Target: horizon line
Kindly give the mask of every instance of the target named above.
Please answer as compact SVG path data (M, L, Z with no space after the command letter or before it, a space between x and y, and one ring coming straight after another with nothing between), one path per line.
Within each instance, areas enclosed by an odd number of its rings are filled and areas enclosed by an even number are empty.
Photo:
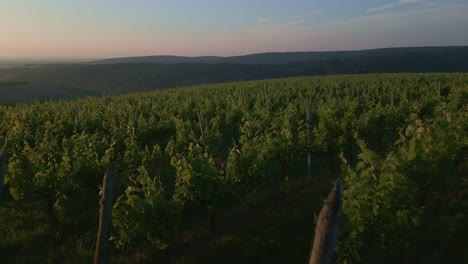
M188 56L184 55L168 54L153 54L131 55L118 55L109 57L89 56L28 56L22 57L18 56L6 57L0 57L0 62L9 63L34 62L58 62L56 63L65 62L89 62L97 60L119 59L130 58L160 57L166 56L169 57L197 58L202 57L215 57L222 58L239 57L266 54L293 53L316 53L339 52L353 52L366 51L390 49L420 48L447 48L468 47L468 44L465 45L442 45L444 46L436 45L414 46L391 46L375 48L361 49L314 50L278 51L270 51L254 53L227 55L192 55Z

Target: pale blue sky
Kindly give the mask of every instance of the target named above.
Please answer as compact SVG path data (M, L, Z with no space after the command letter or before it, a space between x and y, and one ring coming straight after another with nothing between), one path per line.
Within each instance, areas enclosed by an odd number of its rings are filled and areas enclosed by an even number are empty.
M303 51L348 50L388 47L450 45L468 45L468 0L399 0L363 1L249 0L223 1L207 0L83 0L78 1L58 0L0 0L0 58L23 57L106 57L165 54L186 55L235 55L274 51Z

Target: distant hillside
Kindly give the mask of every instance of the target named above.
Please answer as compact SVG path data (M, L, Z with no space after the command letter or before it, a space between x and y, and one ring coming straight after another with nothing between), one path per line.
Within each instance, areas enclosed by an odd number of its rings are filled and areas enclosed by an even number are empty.
M210 56L198 57L162 56L129 57L125 58L116 58L89 62L89 64L104 64L127 63L162 63L166 64L181 63L195 63L234 64L250 64L273 65L277 65L293 63L320 61L337 59L358 58L362 58L370 56L385 56L390 54L400 56L411 54L421 56L433 56L442 57L448 59L454 59L462 54L465 57L468 53L468 47L417 47L415 48L392 48L352 51L307 52L280 52L253 54L241 56L223 57Z
M336 74L386 73L421 72L468 72L468 46L452 48L421 48L387 49L360 52L360 55L348 53L325 53L331 57L315 61L277 64L248 64L255 56L264 62L273 57L262 54L230 58L243 62L243 64L225 63L173 63L169 64L141 63L89 64L38 65L5 69L0 69L0 83L5 83L0 88L0 101L21 101L21 98L37 98L43 93L43 97L49 97L50 92L54 98L62 96L68 99L77 96L108 94L119 94L138 91L161 89L181 86L238 81L301 76ZM279 62L281 57L284 61L291 60L295 56L285 57L285 53L275 53L271 55ZM330 58L336 55L340 54L339 58ZM23 85L10 85L17 82ZM301 53L294 53L299 58Z
M92 91L99 91L111 94L117 94L135 91L150 90L198 84L270 78L285 76L282 72L283 68L270 66L252 65L219 64L221 65L190 63L168 64L136 63L127 64L88 65L79 64L45 65L41 67L5 69L0 71L0 82L26 81L31 84L40 84L45 87L51 85L86 89Z
M185 63L199 63L210 62L218 60L222 58L222 57L211 56L191 57L176 56L166 55L161 55L159 56L148 56L134 57L116 58L106 59L95 61L89 62L86 64L92 64L96 65L101 64L106 64L127 63L160 63L164 64Z

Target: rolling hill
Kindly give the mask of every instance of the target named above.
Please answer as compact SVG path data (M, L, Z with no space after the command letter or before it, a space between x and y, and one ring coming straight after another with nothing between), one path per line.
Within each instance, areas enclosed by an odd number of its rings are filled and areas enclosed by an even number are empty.
M318 61L338 59L357 58L362 58L370 56L406 55L411 54L417 56L435 56L449 59L453 59L462 54L468 57L468 47L412 47L408 48L391 48L351 51L337 51L315 52L277 52L253 54L240 56L223 57L215 56L190 57L172 56L165 55L161 56L128 57L124 58L114 58L89 62L89 64L105 64L128 63L162 63L166 64L183 63L189 63L238 64L250 64L273 65L277 65L293 63Z
M71 98L79 96L93 96L105 94L113 95L125 93L192 85L238 81L315 75L381 73L426 72L468 72L468 47L436 47L432 48L403 48L345 52L275 53L258 54L236 57L223 58L215 57L200 57L192 58L172 56L146 57L140 57L112 60L112 63L88 63L33 65L0 70L0 94L0 102L10 102L27 101L33 98L49 97L60 98ZM160 63L150 63L157 58ZM22 85L10 85L18 82ZM139 59L147 61L139 63Z
M160 63L164 64L185 63L198 63L213 62L223 58L223 57L212 56L190 57L179 56L167 55L160 55L158 56L143 56L135 57L113 58L100 60L88 62L87 64L97 65L102 64L130 63Z

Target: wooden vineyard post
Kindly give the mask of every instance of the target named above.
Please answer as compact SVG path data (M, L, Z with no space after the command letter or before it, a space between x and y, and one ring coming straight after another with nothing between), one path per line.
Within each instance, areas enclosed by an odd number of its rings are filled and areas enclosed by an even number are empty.
M339 221L341 216L342 198L343 187L342 186L342 180L338 179L336 183L325 201L318 218L312 250L310 256L309 264L328 264L332 263L334 249L338 233Z
M75 108L75 116L77 123L78 128L80 128L80 115L79 117L80 110L77 108Z
M95 256L94 260L94 264L108 263L109 252L108 251L109 245L108 247L109 232L111 220L112 198L113 181L114 177L115 169L115 162L112 162L103 178L103 182L102 193L100 203L100 210L99 227L97 237Z
M6 172L7 166L7 159L5 154L3 152L0 157L0 201L2 200L4 193L3 195L4 180Z
M440 81L437 82L438 86L438 96L440 100L441 97L441 88Z
M391 96L391 107L393 110L394 104L394 93L392 89Z
M311 141L311 133L310 114L310 103L308 103L306 107L306 113L307 131L308 141L309 147L310 149ZM308 152L307 156L308 174L308 179L311 180L312 178L311 159L311 153L309 148Z
M133 126L133 131L134 135L136 135L137 125L135 118L135 115L133 109L131 111L132 124Z
M389 134L388 138L389 136L389 142L390 146L392 146L395 140L394 139L394 132L391 130L390 129L388 136ZM392 89L391 96L391 110L394 111L394 92Z
M196 114L198 115L199 124L202 137L205 147L206 147L206 141L204 131L201 117L200 113Z

